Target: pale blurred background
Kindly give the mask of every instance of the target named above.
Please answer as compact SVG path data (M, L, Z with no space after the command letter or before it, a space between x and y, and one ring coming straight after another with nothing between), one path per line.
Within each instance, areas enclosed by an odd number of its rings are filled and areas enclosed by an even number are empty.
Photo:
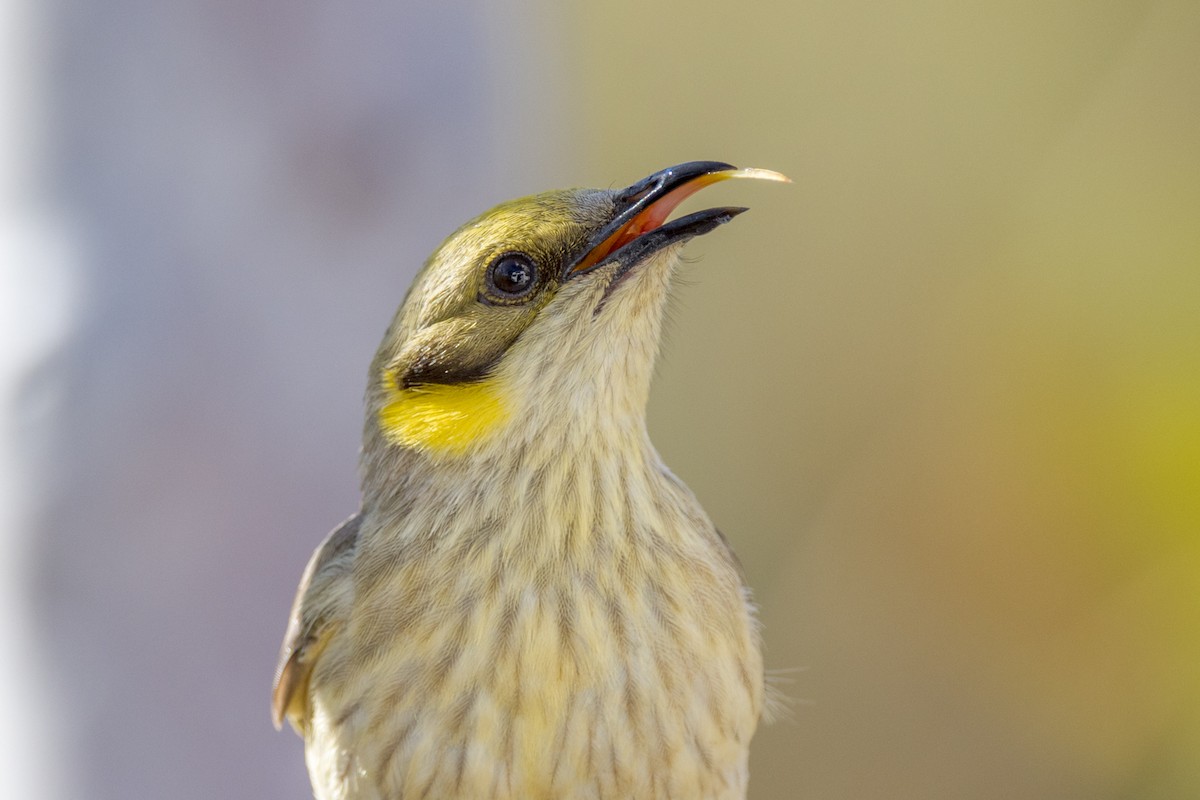
M716 159L788 172L795 185L721 184L688 205L749 204L753 212L692 246L650 412L654 440L737 546L762 607L769 662L792 701L789 718L762 729L753 744L752 799L1077 798L1159 800L1200 797L1200 3L1179 2L914 2L603 3L242 3L225 0L0 0L0 402L0 796L38 799L308 798L300 741L268 722L270 676L295 582L313 545L357 504L356 456L366 364L417 266L453 226L502 199L560 185L619 186L684 159Z

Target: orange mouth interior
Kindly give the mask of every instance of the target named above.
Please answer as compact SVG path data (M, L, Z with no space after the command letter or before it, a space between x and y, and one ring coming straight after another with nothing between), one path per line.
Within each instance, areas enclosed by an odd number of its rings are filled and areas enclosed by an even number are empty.
M572 272L581 272L595 265L614 252L643 234L662 226L670 214L688 197L710 184L732 177L728 172L715 172L700 176L685 184L669 192L645 208L591 251L576 266Z

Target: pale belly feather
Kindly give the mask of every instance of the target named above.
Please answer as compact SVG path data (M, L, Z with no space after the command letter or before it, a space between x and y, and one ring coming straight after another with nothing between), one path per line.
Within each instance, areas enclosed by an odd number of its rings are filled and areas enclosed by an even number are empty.
M314 673L307 750L320 800L398 800L402 798L565 798L743 798L745 793L748 747L762 707L762 666L751 608L736 571L714 539L667 545L621 539L618 546L590 548L587 559L505 549L503 536L466 557L445 546L399 565L356 604L353 618L334 634Z

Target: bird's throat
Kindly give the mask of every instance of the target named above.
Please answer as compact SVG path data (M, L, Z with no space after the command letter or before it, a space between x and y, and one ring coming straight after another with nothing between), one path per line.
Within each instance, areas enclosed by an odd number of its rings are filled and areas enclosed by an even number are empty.
M378 413L379 426L386 439L393 444L424 451L436 455L460 455L496 432L509 417L508 403L496 379L447 385L431 384L402 389L398 387L395 374L388 370L382 377L386 393L385 401Z

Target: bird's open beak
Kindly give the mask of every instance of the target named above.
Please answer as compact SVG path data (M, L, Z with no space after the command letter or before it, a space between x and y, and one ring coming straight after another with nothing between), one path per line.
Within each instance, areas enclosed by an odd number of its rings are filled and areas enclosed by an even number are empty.
M569 279L611 262L620 260L626 269L666 246L708 232L746 210L739 207L714 208L694 213L670 222L664 222L674 209L688 197L707 185L732 178L752 178L790 182L783 174L767 170L750 168L740 169L722 162L698 161L682 164L659 171L623 190L617 196L613 219L593 236L578 258L568 264L562 278Z

